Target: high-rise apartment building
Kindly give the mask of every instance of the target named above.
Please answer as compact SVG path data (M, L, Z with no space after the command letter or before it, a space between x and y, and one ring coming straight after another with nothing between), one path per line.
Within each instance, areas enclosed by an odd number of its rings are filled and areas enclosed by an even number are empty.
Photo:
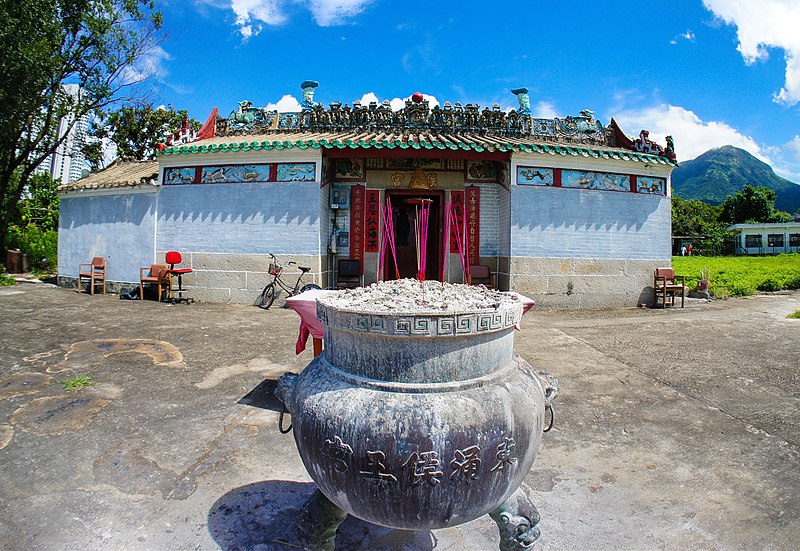
M58 138L63 137L66 133L66 137L53 154L40 165L40 169L49 169L51 176L55 179L60 178L62 183L67 183L75 181L81 178L86 168L86 159L82 149L85 143L89 126L89 115L83 115L77 120L72 128L68 131L70 124L74 120L74 115L69 115L60 119L58 126ZM64 92L74 97L78 95L80 88L78 84L68 84L63 86Z

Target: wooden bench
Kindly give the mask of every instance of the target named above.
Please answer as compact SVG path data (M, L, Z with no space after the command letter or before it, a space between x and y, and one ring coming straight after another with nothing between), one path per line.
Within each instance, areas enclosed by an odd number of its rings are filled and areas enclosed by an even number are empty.
M89 294L93 296L96 284L102 284L103 294L106 294L106 261L104 257L93 257L91 263L79 264L79 270L77 290L80 294L83 280L85 279L89 280Z
M685 276L680 276L676 275L674 269L670 267L655 268L654 277L654 287L655 295L653 305L654 308L658 306L660 299L661 303L661 307L666 307L668 297L670 300L670 305L674 307L675 301L675 295L680 293L681 301L681 308L684 308L685 282Z

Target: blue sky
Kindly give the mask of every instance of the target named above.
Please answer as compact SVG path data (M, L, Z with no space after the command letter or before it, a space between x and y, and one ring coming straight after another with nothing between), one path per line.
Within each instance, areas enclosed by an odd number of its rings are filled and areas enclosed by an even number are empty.
M770 164L783 176L800 183L800 0L676 0L671 2L611 1L534 2L396 2L377 0L161 0L168 37L146 61L154 73L155 101L187 110L202 123L215 105L225 117L243 98L260 107L275 106L290 111L302 94L298 84L309 78L320 82L314 99L326 104L336 100L351 104L359 99L400 100L418 91L441 103L447 101L514 108L518 105L509 88L528 86L535 116L571 116L588 107L606 125L613 115L630 137L646 127L662 145L666 134L674 135L679 160L690 160L710 148L730 144L743 148Z

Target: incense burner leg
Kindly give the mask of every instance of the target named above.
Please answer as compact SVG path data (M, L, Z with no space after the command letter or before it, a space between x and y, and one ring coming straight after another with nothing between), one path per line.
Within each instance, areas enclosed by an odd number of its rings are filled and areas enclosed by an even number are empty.
M538 525L540 518L538 511L528 497L522 492L520 487L510 498L489 514L498 526L500 534L500 551L530 551L540 536Z
M347 513L335 505L322 494L317 488L304 504L297 516L296 525L300 541L306 551L334 551L336 531L339 526L347 517Z

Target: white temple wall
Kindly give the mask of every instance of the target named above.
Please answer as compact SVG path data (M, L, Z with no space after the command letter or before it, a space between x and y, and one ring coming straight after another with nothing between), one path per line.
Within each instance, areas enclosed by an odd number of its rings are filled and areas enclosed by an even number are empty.
M112 289L117 289L120 283L139 282L139 267L148 266L153 262L155 247L155 217L157 198L157 189L149 184L147 187L91 190L61 194L58 241L58 271L60 284L74 287L78 276L79 264L90 262L95 255L105 257L107 264L107 280L114 283L108 286Z
M643 178L659 177L665 180L664 194L536 185L518 185L516 179L512 187L510 232L511 250L509 282L511 288L536 300L540 308L563 308L576 309L630 306L651 302L653 269L671 264L671 200L667 195L669 180L668 171L652 174L653 169L628 163L596 167L588 163L579 169L631 175L636 186L637 168ZM542 159L525 159L514 164L522 166L543 166Z

